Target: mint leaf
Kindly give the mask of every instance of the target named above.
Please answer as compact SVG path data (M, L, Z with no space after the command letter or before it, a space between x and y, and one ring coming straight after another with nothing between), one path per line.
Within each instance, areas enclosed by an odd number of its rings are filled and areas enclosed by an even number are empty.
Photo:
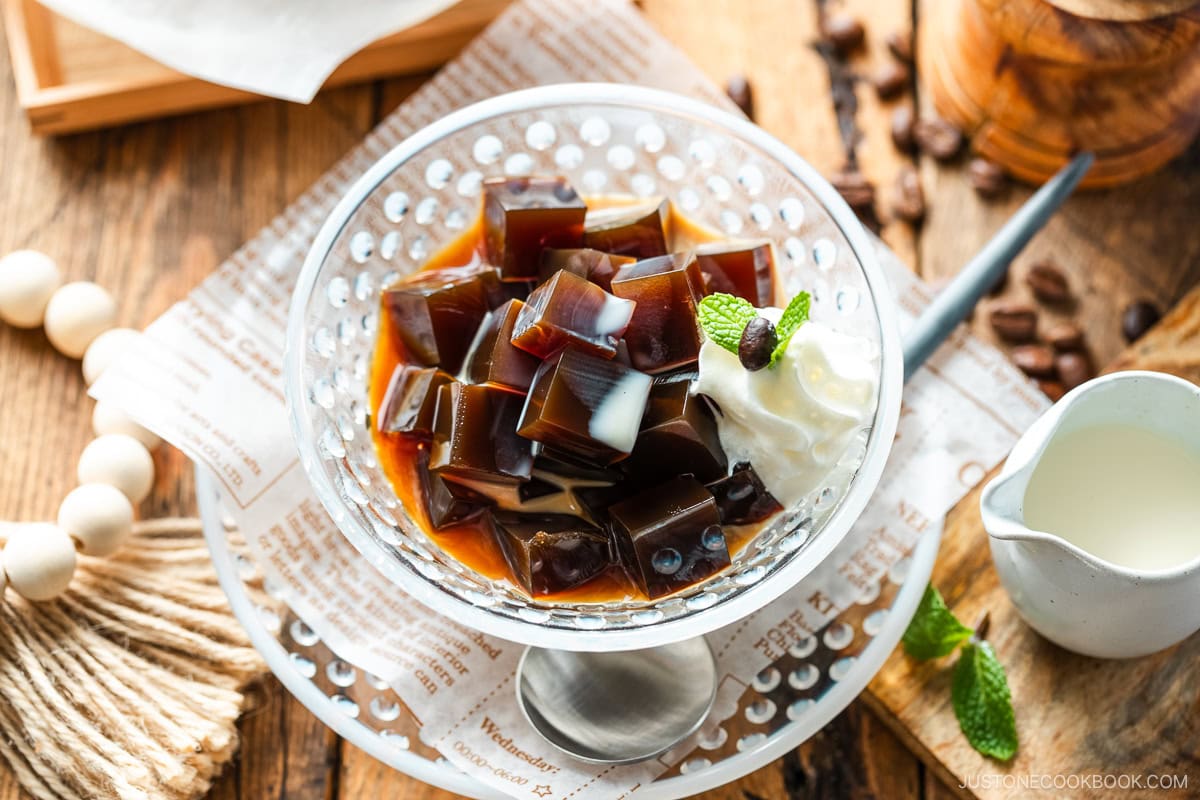
M747 324L757 316L757 311L749 301L739 297L722 293L714 293L703 298L699 305L699 320L704 333L716 344L736 355L741 337Z
M953 676L952 689L952 704L961 728L969 743L981 754L1003 761L1008 761L1015 755L1018 745L1015 718L1005 671L988 643L971 641L962 648Z
M962 624L948 608L938 590L931 583L926 589L915 614L902 638L905 650L912 657L923 660L944 656L950 653L960 644L972 635L972 629Z
M771 355L768 367L774 367L784 354L792 336L799 327L809 319L811 296L806 292L800 292L789 302L776 326L776 331L778 339L777 344Z

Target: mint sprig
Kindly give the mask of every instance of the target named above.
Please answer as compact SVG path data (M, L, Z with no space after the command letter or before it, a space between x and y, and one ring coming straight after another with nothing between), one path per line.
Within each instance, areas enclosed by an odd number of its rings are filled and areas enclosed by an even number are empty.
M701 299L698 310L700 323L704 332L714 343L736 355L744 329L757 315L757 311L751 303L743 298L723 293L713 293Z
M906 653L919 660L926 660L948 655L972 635L973 630L960 622L948 608L938 590L930 584L926 589L914 616L903 636L902 640Z
M1003 761L1009 761L1016 754L1018 742L1011 696L1005 671L985 637L988 626L986 613L974 630L961 623L952 613L935 587L929 585L903 637L904 650L911 656L921 661L948 655L963 644L952 678L952 704L961 729L971 746L982 754Z
M747 325L758 316L758 311L751 303L743 298L723 293L715 293L702 298L698 308L698 314L701 327L707 337L724 349L737 355L741 338ZM776 326L777 343L771 354L768 366L774 367L784 354L792 336L801 325L808 320L811 304L811 296L806 292L800 292L789 302Z
M954 671L952 685L952 701L956 717L968 741L978 752L1001 761L1008 761L1015 755L1018 745L1015 718L1005 671L988 642L971 640L963 647Z
M808 321L811 305L811 294L801 291L789 302L776 326L776 331L778 339L770 358L769 367L774 367L783 356L793 335L803 323Z

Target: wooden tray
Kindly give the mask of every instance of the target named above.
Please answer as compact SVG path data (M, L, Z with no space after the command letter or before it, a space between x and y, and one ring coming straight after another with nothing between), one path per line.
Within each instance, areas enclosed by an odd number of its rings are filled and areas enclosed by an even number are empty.
M949 515L932 580L958 617L971 625L986 608L992 617L988 637L1006 668L1013 693L1020 747L1010 766L987 760L971 749L961 734L951 706L949 681L955 657L919 663L897 649L863 696L912 751L963 797L987 800L1036 795L1038 786L1027 789L1015 781L1033 776L1067 780L1074 776L1138 776L1145 790L1147 775L1188 777L1188 787L1151 793L1106 791L1102 786L1046 784L1045 797L1197 797L1200 775L1195 774L1200 745L1198 660L1200 656L1200 634L1172 648L1144 658L1117 661L1088 658L1064 651L1033 632L1017 614L995 574L980 516L978 487ZM1200 287L1195 287L1163 321L1111 365L1108 370L1145 369L1168 372L1200 384Z
M0 0L20 105L24 108L34 132L41 134L64 133L261 99L260 95L213 84L181 74L116 41L58 15L33 0ZM416 26L377 41L344 62L326 81L326 88L388 76L426 72L449 60L512 0L463 0L445 11Z

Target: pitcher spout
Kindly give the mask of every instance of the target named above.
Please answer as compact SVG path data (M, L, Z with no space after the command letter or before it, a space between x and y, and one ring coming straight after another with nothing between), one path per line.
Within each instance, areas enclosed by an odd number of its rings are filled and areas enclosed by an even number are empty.
M992 538L1007 540L1025 540L1035 538L1032 532L1026 527L1024 515L1024 497L1033 465L1028 465L1017 471L1000 475L985 487L981 499L981 511L985 529Z

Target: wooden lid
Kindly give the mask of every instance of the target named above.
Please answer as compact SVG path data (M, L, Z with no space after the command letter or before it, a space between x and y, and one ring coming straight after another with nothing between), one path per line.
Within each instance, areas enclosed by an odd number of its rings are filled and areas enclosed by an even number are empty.
M1062 10L1080 17L1113 21L1140 21L1175 14L1200 5L1197 0L1044 0L1048 3Z

